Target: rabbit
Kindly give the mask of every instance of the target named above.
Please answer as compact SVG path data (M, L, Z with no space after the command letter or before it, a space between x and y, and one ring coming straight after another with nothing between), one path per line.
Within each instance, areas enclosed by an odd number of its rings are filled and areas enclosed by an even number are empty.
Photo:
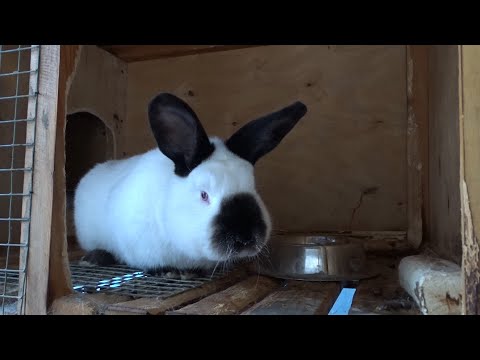
M193 109L183 100L172 94L164 92L157 95L150 100L147 111L150 128L158 146L148 151L123 159L110 160L96 165L83 176L76 187L74 197L74 223L78 244L86 253L84 260L90 264L103 266L122 263L134 268L155 272L155 269L198 270L212 270L217 264L256 257L271 237L272 219L262 199L256 190L254 170L257 161L275 148L307 112L307 106L299 101L274 112L251 121L239 129L225 141L216 136L209 137Z

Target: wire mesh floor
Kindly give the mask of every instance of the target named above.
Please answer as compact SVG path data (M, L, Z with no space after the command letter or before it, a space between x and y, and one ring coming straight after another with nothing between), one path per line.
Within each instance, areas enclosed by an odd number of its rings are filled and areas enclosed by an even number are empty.
M73 288L76 292L85 293L111 293L119 295L126 295L135 298L153 297L161 299L169 297L194 288L211 281L227 275L228 271L216 271L212 277L196 277L186 280L169 278L156 275L150 275L140 270L121 265L106 267L84 265L79 262L70 264L72 278Z
M209 282L227 275L230 271L216 271L213 276L203 277L196 277L186 280L169 278L156 275L150 275L140 270L121 265L108 267L104 267L85 265L80 262L70 264L72 279L73 290L80 293L108 293L128 296L134 298L143 298L148 297L161 299L166 298L197 287ZM16 315L17 307L19 276L16 272L6 272L0 269L0 288L5 289L5 293L4 298L0 300L3 310L0 315Z

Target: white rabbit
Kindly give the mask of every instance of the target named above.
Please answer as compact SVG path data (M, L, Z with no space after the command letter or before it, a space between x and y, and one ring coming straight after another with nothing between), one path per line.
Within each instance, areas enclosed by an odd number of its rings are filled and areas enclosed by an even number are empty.
M210 269L219 263L229 260L256 256L269 239L272 225L270 216L255 187L254 166L257 160L275 148L307 112L306 106L300 102L296 102L287 107L250 122L241 128L225 142L216 137L208 137L194 111L182 100L172 94L162 93L152 99L148 106L148 115L152 132L159 147L145 153L121 160L112 160L95 166L81 179L75 192L74 203L74 224L79 245L88 252L84 260L97 265L108 265L118 262L148 271L160 268L189 269Z

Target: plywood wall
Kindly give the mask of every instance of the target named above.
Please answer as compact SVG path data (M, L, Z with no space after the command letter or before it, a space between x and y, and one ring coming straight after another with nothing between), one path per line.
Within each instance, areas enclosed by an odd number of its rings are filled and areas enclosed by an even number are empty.
M27 118L27 98L0 100L0 145L17 144L25 144L26 128L25 123L1 123L5 121L23 119ZM19 71L30 71L30 50L25 50L20 52L12 52L0 54L0 74L9 74ZM7 97L28 94L29 74L3 76L0 77L0 97ZM23 168L25 159L24 147L18 146L13 149L9 147L0 147L0 168ZM0 172L0 194L17 193L23 193L23 172ZM17 218L21 218L22 197L0 196L0 218L8 218L10 215ZM7 243L9 238L11 242L18 243L20 239L20 222L14 222L0 221L0 243ZM18 45L2 45L2 50L10 50L18 48ZM5 248L0 248L0 260L5 254Z
M406 46L268 46L128 64L127 120L119 131L118 152L120 157L133 155L155 146L147 121L146 108L149 100L158 92L169 91L187 100L197 112L208 132L225 138L248 121L298 100L303 101L309 108L308 114L286 138L278 148L257 163L256 172L258 187L273 215L275 229L291 231L340 230L407 230L407 164L406 131L407 127Z
M455 45L440 45L438 46L431 46L429 54L429 163L429 206L428 237L430 245L440 256L460 263L462 252L460 197L460 133L459 129L460 113L459 60L459 47Z
M116 156L115 146L120 139L117 139L117 135L126 117L127 69L125 63L106 51L91 45L82 46L82 50L80 57L72 82L71 88L68 94L67 103L67 115L79 112L88 112L103 121L112 134L112 138L113 144L107 144L114 148L112 156Z
M126 117L127 70L124 62L106 51L90 44L82 47L67 99L67 122L65 135L66 157L67 197L67 207L66 211L67 223L67 235L74 235L72 212L73 191L81 177L97 163L117 157L117 142L122 148L122 139L118 136Z

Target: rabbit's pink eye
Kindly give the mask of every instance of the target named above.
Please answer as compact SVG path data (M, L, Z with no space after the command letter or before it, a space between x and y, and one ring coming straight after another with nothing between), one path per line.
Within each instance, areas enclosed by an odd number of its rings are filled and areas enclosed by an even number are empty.
M208 194L204 191L201 192L201 197L203 201L208 202L209 200Z

